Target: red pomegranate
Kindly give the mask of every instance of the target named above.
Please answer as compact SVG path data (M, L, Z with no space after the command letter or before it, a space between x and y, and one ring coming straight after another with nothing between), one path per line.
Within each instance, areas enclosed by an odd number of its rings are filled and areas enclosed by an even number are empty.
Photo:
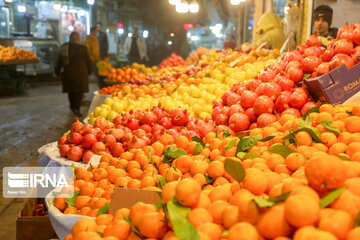
M274 109L274 102L267 96L264 95L260 96L255 100L253 108L255 113L258 115L262 114L263 113L272 113Z
M248 116L246 114L242 113L236 113L232 115L229 120L229 126L232 130L236 132L241 131L247 130L250 124L250 120Z

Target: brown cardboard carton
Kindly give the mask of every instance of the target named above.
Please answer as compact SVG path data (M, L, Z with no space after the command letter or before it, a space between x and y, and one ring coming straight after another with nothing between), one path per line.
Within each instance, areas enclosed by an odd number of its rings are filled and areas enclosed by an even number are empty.
M17 219L16 224L16 240L47 240L53 238L57 238L55 232L52 227L48 216L32 216L35 206L40 203L43 199L28 198L25 201L21 211Z
M152 204L161 201L160 195L159 194L160 192L150 190L136 189L122 188L119 187L115 188L111 198L109 212L110 214L114 214L118 209L123 208L129 208L137 202L140 201L145 203Z
M304 81L308 88L311 94L315 100L332 104L342 104L355 95L360 91L360 64L358 64L347 70L346 65L341 65L341 66L333 70L328 73L318 77L306 79Z

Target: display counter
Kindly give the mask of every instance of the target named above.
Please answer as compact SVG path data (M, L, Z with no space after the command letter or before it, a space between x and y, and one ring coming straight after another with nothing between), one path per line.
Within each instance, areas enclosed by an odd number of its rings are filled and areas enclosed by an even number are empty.
M12 38L4 38L0 39L0 45L7 46L12 46L33 52L38 59L38 64L26 65L20 64L16 67L16 71L23 72L27 75L52 74L54 71L59 50L59 44L56 40L52 39L40 39L32 37L14 37Z

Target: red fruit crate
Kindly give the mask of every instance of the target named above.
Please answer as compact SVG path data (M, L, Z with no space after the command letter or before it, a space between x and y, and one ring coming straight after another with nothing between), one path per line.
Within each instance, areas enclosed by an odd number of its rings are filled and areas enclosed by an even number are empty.
M360 94L356 94L360 92L360 64L358 64L347 70L346 65L341 65L341 66L333 70L328 73L318 77L306 79L304 81L310 92L315 101L319 101L332 104L341 104L347 102L351 102L355 103L360 101Z
M29 198L25 200L20 213L16 221L16 240L47 240L51 238L57 238L54 230L53 229L48 216L33 216L33 212L36 205L40 203L44 204L44 199Z

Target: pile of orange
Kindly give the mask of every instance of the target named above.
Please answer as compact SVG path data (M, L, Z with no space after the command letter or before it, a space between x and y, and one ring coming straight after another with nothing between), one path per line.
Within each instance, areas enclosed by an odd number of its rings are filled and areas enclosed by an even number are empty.
M76 169L77 178L75 184L76 189L80 191L81 200L75 201L75 208L69 208L57 197L54 203L67 213L76 213L96 217L97 209L107 203L114 186L160 190L162 185L162 200L166 205L174 201L181 206L189 208L185 218L196 231L200 239L274 239L279 240L322 239L331 240L342 239L351 240L360 239L359 215L360 205L360 106L341 106L321 105L318 112L312 112L304 119L296 119L291 115L283 115L280 121L262 129L257 128L250 131L250 135L242 138L230 136L224 137L224 133L208 133L202 142L198 140L191 141L181 136L175 139L165 133L161 139L150 146L124 153L117 159L104 154L99 166L93 169ZM66 239L176 239L177 227L166 209L151 204L137 203L129 209L119 209L114 216L107 214L100 215L94 220L86 218L79 221ZM229 161L235 163L240 173L239 165L245 173L239 180L225 165ZM175 148L184 153L174 159L164 157L163 151L171 147ZM240 146L249 146L238 152L238 143L255 137L262 140ZM185 228L181 231L191 231Z
M1 45L0 46L0 61L4 61L4 62L12 60L29 60L36 59L36 57L32 52L18 48L14 47L15 46L5 47Z
M127 82L132 79L146 79L147 75L134 68L127 66L126 67L113 69L111 71L107 78L108 81L115 82Z

